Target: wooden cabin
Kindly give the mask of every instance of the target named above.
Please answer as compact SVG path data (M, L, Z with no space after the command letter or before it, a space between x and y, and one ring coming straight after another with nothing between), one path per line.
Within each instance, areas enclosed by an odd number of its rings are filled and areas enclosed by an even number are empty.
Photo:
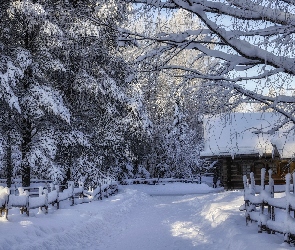
M274 113L232 113L206 117L203 122L204 138L204 148L201 154L201 158L219 162L220 170L220 179L226 189L238 189L243 188L242 176L245 175L249 176L250 172L254 172L256 184L260 184L260 176L261 168L272 169L273 173L272 176L276 184L284 183L284 175L289 172L292 173L295 169L295 133L292 129L292 124L286 124L277 131L273 132L275 127L279 125L283 118L282 116Z

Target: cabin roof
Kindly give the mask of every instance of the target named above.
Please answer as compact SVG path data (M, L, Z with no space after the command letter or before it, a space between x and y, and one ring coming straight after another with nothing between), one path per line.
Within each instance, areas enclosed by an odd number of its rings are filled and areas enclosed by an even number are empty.
M279 114L268 112L262 113L234 113L211 116L206 116L203 121L204 131L204 148L201 153L201 157L223 156L250 155L257 154L261 156L267 154L274 154L274 145L281 158L291 158L295 156L295 133L293 128L294 124L287 124L275 132L271 132L273 128L280 125L285 118Z

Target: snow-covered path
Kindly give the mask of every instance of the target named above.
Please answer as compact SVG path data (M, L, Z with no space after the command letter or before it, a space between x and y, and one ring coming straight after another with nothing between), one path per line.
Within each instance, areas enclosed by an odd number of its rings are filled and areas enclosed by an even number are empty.
M242 213L238 209L243 202L242 196L242 192L224 192L222 193L216 193L180 196L155 196L147 198L147 202L142 206L130 211L128 222L124 221L118 228L124 228L124 230L119 230L116 240L110 240L103 249L117 250L122 249L134 250L141 249L157 249L185 250L198 249L198 250L243 249L282 249L282 237L279 235L258 234L255 223L249 227L245 227L245 219Z
M52 209L48 215L34 213L29 218L23 215L19 215L17 210L10 211L9 222L0 219L0 249L6 250L13 249L62 249L119 250L187 250L196 249L200 250L229 249L288 249L289 247L284 245L282 235L258 234L256 224L246 227L244 215L238 209L243 202L242 192L228 192L201 194L194 194L182 196L151 196L143 191L142 186L127 186L122 188L119 194L104 200L70 207L65 204L63 209L57 210Z
M115 241L111 240L107 245L109 250L130 249L128 250L147 249L195 249L192 244L190 237L194 233L195 229L190 232L185 232L185 227L188 226L190 218L186 218L188 214L193 214L191 208L184 206L179 196L177 198L170 196L163 197L161 196L150 198L149 202L131 212L127 221L122 221L118 231L117 238ZM202 234L200 238L204 238ZM190 211L185 210L190 208Z

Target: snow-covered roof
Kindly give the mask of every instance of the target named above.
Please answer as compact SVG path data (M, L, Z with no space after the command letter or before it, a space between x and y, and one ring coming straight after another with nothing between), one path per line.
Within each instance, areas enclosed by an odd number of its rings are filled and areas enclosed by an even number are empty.
M251 154L259 154L260 156L264 154L272 154L274 149L273 145L275 145L279 153L281 158L291 158L295 156L295 130L290 128L295 125L288 124L271 134L266 132L277 126L285 119L281 115L273 113L263 112L265 113L235 113L210 116L205 117L203 123L205 144L200 156L222 156L229 155L233 157L236 155Z

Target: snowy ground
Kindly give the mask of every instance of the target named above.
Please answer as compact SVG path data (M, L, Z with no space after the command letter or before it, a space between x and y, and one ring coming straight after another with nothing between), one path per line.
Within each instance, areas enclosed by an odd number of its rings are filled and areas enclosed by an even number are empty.
M141 185L121 186L119 194L103 200L71 207L63 203L63 209L57 210L51 208L48 215L37 213L38 209L28 217L19 214L18 209L10 209L9 214L9 221L0 218L0 249L6 250L13 249L62 249L133 250L187 250L196 249L200 250L229 249L237 250L242 249L289 249L289 245L283 244L283 235L258 234L256 222L246 227L243 212L239 212L239 207L243 202L243 192L237 191L219 192L205 185L193 184L177 183L153 186L149 185Z

